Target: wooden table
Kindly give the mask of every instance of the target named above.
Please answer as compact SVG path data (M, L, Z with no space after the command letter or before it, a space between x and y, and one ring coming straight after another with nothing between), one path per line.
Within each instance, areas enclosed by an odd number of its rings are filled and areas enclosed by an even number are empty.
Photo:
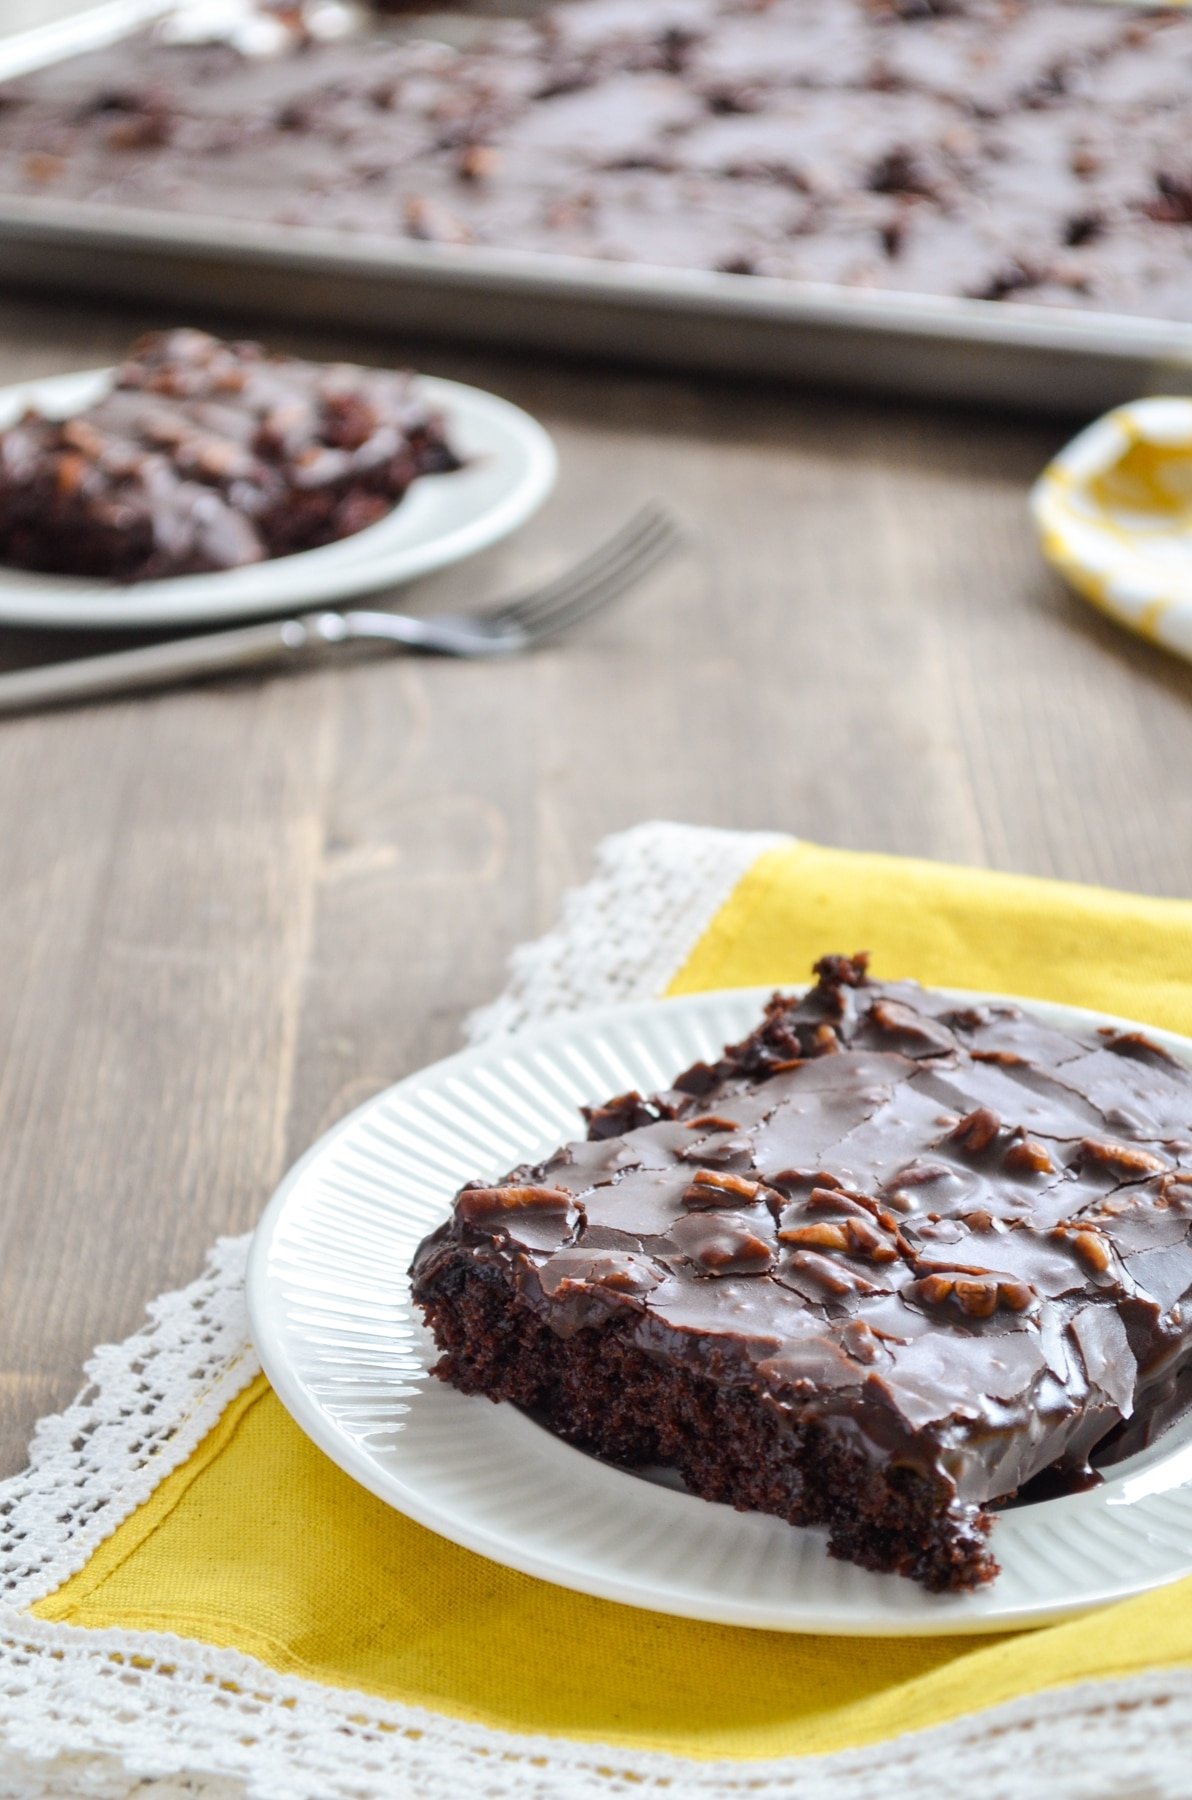
M493 387L539 415L558 438L563 474L554 500L514 542L419 590L420 604L471 600L548 573L656 494L691 523L695 548L622 607L549 652L499 667L381 659L0 723L0 1408L5 1471L18 1467L33 1419L69 1400L91 1346L131 1332L152 1294L191 1279L214 1236L250 1227L289 1161L344 1111L404 1073L455 1048L465 1012L497 991L510 948L551 924L565 886L585 879L599 837L649 817L786 829L832 844L879 848L1179 895L1192 892L1192 670L1120 632L1070 596L1041 564L1023 506L1027 484L1070 426L782 390L380 341L347 331L269 331L272 342L316 355L413 360L428 370ZM0 382L104 363L158 317L0 299ZM3 639L8 664L56 653L50 638Z

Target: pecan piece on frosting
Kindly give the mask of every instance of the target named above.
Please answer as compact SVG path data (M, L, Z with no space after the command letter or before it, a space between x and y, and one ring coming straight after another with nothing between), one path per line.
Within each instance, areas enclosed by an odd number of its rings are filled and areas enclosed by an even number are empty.
M1055 1166L1046 1148L1036 1140L1024 1134L1018 1141L1010 1145L1003 1158L1003 1167L1014 1173L1035 1173L1050 1174L1055 1172Z
M793 1277L802 1279L821 1294L831 1299L843 1299L850 1295L864 1297L876 1295L882 1291L879 1286L845 1263L811 1249L799 1248L793 1255L790 1262L790 1272Z
M948 1135L948 1141L973 1154L978 1154L988 1148L1001 1129L1001 1122L997 1114L989 1107L979 1107L961 1119Z
M889 1263L898 1260L898 1248L874 1225L863 1219L849 1217L838 1221L816 1220L806 1224L782 1227L778 1238L784 1243L817 1250L844 1253L875 1264Z
M1061 1223L1055 1227L1050 1235L1055 1240L1068 1246L1086 1272L1093 1275L1104 1274L1110 1269L1112 1260L1111 1248L1108 1241L1100 1231L1087 1224L1079 1223Z
M992 1272L976 1273L947 1270L932 1272L909 1284L904 1291L905 1297L931 1309L951 1310L972 1319L989 1319L1002 1311L1018 1314L1027 1313L1037 1302L1038 1296L1029 1283Z
M1136 1145L1126 1145L1085 1137L1080 1146L1083 1156L1103 1165L1127 1179L1134 1177L1168 1172L1170 1164L1162 1158Z
M715 1276L768 1274L775 1264L771 1246L748 1229L736 1229L725 1224L707 1237L695 1252L695 1259L706 1273Z
M483 1227L520 1213L565 1215L578 1209L572 1195L565 1189L539 1185L514 1185L516 1186L464 1188L456 1202L456 1215L466 1224Z
M691 1208L718 1208L726 1206L752 1204L765 1195L766 1189L762 1182L728 1172L701 1167L696 1171L692 1181L680 1196L684 1205Z

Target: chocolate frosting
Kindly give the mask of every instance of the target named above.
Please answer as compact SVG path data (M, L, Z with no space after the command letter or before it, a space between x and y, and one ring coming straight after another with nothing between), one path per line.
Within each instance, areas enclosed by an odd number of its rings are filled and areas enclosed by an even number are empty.
M758 1395L794 1426L816 1425L935 1479L960 1507L1009 1499L1045 1470L1079 1485L1094 1454L1106 1462L1137 1449L1183 1408L1192 1347L1192 1072L1140 1033L1062 1032L1005 1003L968 1008L911 984L872 982L863 956L824 958L805 998L773 997L757 1030L712 1066L696 1065L663 1094L626 1094L588 1112L589 1137L493 1187L466 1186L446 1223L421 1246L413 1267L416 1297L447 1258L500 1267L531 1311L561 1337L618 1322L637 1347Z
M267 355L256 343L221 341L197 330L177 330L144 336L114 374L108 391L66 421L30 410L0 434L0 560L19 566L128 581L238 567L347 537L386 516L418 476L459 468L439 420L406 374Z
M546 7L522 0L532 18L404 22L398 36L315 41L316 8L278 7L268 55L248 55L236 42L180 43L158 30L12 82L0 90L0 191L464 246L472 244L864 287L1088 307L1192 320L1192 163L1188 127L1192 19L1178 11L1055 0L577 0Z

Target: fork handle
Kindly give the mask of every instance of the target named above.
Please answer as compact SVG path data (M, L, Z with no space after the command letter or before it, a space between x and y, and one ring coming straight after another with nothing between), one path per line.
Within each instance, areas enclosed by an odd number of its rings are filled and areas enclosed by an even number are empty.
M350 635L341 614L328 611L282 621L277 620L215 634L208 634L7 673L0 675L0 714L11 714L42 707L64 705L137 690L145 690L254 667L345 640Z

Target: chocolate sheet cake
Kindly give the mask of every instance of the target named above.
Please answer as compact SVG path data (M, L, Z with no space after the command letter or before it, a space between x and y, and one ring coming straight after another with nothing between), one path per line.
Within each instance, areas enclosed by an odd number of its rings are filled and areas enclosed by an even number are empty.
M319 8L279 7L258 56L231 42L188 41L177 23L8 83L0 92L0 191L468 246L475 245L912 292L1096 308L1192 321L1192 14L1075 0L563 0L544 6L527 18L410 22L408 6L390 36L317 40Z
M440 421L405 374L269 356L253 342L226 343L199 331L177 330L143 337L116 373L110 391L68 420L52 420L33 410L0 434L0 562L42 571L134 581L238 567L346 538L386 515L419 476L459 468Z
M998 1572L988 1537L996 1506L1089 1483L1095 1471L1151 1442L1192 1400L1192 1071L1138 1032L1056 1030L1009 1004L968 1007L910 984L871 981L864 957L827 956L806 998L773 997L757 1030L712 1065L696 1064L662 1094L624 1094L588 1112L588 1137L494 1184L471 1182L413 1260L413 1288L442 1353L435 1373L463 1390L531 1408L559 1436L624 1466L671 1465L697 1495L827 1529L832 1553L874 1570L900 1572L937 1591L976 1588Z

